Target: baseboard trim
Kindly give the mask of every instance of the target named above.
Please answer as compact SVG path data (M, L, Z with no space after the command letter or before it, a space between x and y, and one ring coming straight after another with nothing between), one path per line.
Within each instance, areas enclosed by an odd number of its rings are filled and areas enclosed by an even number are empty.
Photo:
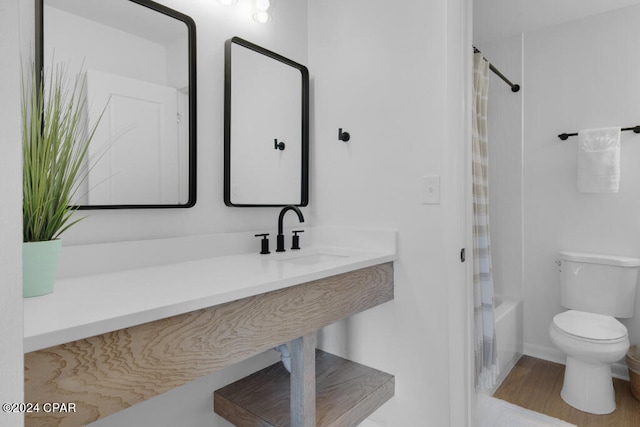
M533 357L561 364L566 364L566 357L562 352L557 349L548 347L525 343L524 348L524 354ZM612 364L612 376L624 380L629 381L629 377L628 368L624 360L621 360Z
M524 343L524 354L533 357L557 363L562 364L566 364L566 356L562 352L555 348L546 347L528 343Z

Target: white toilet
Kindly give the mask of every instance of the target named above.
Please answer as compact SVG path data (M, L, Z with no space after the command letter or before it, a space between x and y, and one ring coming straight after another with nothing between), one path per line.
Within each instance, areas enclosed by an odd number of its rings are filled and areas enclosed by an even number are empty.
M567 355L566 368L561 396L566 403L582 411L595 414L608 414L616 409L611 373L611 364L623 358L628 350L629 341L626 327L614 318L628 318L634 315L638 268L640 264L640 258L635 258L560 251L558 263L560 273L561 305L569 310L555 316L549 330L552 342Z

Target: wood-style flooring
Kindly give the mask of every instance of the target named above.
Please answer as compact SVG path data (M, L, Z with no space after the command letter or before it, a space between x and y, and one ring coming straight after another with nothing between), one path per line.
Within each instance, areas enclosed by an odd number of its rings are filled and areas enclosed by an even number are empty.
M576 425L580 427L640 427L640 401L636 400L631 393L630 382L614 378L614 385L617 409L612 414L604 415L589 414L578 410L565 403L560 396L563 380L565 365L542 360L528 356L523 356L517 363L493 396L525 408L540 412Z

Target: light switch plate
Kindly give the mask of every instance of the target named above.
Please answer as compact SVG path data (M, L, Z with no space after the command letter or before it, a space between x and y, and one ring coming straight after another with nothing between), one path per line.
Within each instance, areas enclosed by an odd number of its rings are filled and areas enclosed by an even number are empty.
M430 175L428 176L422 176L422 204L440 204L440 175Z

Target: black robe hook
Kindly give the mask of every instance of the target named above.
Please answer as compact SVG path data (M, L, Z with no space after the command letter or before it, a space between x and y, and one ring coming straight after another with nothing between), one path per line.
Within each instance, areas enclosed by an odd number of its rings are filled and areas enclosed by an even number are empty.
M340 129L339 127L338 139L342 141L346 142L350 140L350 134L347 132L343 132L341 127Z

